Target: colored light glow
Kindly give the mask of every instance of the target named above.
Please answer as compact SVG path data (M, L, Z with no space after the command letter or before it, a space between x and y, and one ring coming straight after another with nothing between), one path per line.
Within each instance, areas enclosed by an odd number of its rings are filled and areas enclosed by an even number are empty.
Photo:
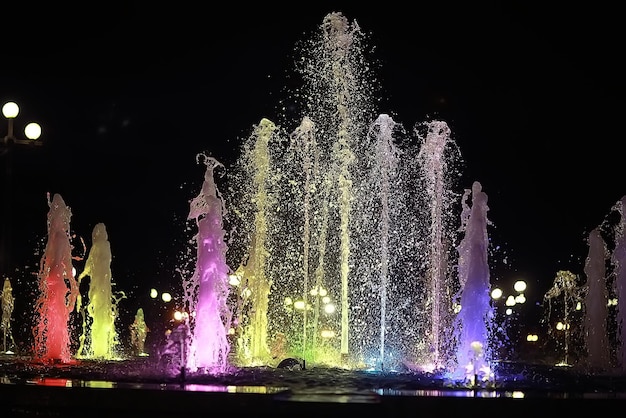
M154 299L158 297L158 291L156 289L152 288L150 291L150 296L153 300Z
M491 293L491 295L492 299L496 299L496 300L501 298L503 294L503 291L499 288L494 288Z
M172 299L171 293L165 292L161 295L162 300L167 303L168 301L169 303Z

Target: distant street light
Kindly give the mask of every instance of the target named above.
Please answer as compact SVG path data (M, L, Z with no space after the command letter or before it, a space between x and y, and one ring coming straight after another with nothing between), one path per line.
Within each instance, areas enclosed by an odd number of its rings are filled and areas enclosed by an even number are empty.
M9 278L13 272L12 247L12 208L13 199L12 168L12 149L16 146L40 146L44 143L38 140L42 133L41 126L34 122L29 123L25 126L24 133L26 139L17 138L14 134L14 122L20 111L19 106L14 102L11 101L4 104L2 108L3 116L8 120L8 126L7 133L2 139L0 143L0 157L4 157L5 171L3 202L2 233L0 237L0 272L5 278Z
M517 280L514 284L513 288L516 293L515 295L511 294L504 298L504 303L507 308L504 311L507 316L513 314L513 307L517 305L523 304L526 302L526 298L524 292L527 288L526 282L522 280ZM491 292L491 298L496 301L503 299L504 295L504 291L498 287L494 287Z
M522 280L519 280L515 282L514 286L514 290L519 293L523 293L526 289L527 285L526 282Z

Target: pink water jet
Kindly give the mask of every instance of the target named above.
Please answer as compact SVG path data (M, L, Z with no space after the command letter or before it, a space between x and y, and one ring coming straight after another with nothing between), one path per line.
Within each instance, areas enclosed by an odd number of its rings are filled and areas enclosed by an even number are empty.
M68 363L71 359L69 321L71 312L74 310L79 291L78 285L72 267L72 250L70 230L71 209L66 205L63 199L59 194L54 194L52 201L48 198L49 211L47 219L48 239L40 264L38 280L40 294L35 306L36 323L33 330L34 334L34 357L43 362L57 362Z

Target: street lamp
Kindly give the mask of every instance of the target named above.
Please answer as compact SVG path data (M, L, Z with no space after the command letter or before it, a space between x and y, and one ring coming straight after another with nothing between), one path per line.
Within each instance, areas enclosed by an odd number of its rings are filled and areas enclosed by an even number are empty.
M40 137L42 132L39 124L35 122L30 123L25 126L24 133L27 139L19 139L14 136L14 121L19 113L19 106L14 102L10 101L3 105L2 110L3 115L8 121L8 128L7 135L3 138L2 151L3 154L10 152L10 148L12 144L18 144L31 146L34 145L41 145L42 143L37 141Z
M14 123L20 111L19 107L14 101L9 101L2 106L2 113L8 122L7 134L2 139L0 143L0 157L4 157L5 169L5 180L3 197L4 207L4 211L2 219L2 234L0 238L0 273L7 279L12 273L12 216L12 203L13 199L12 180L12 150L14 146L40 146L44 143L38 140L41 136L42 132L41 127L38 123L32 122L28 123L25 127L24 132L26 139L17 138L14 133Z

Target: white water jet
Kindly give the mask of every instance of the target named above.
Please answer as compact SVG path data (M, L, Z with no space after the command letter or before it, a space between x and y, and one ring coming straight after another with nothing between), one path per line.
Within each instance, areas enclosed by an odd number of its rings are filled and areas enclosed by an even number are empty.
M397 124L389 115L383 114L377 118L372 128L375 133L375 164L372 175L379 178L380 192L377 198L380 203L379 223L380 227L380 251L379 255L380 259L379 285L380 299L380 344L379 349L380 355L379 360L381 369L384 369L385 355L385 342L387 323L387 306L390 254L390 234L391 224L390 201L393 197L391 193L391 183L396 178L399 154L394 142L394 130Z
M585 298L584 337L587 351L586 366L595 371L607 371L610 366L610 349L607 330L608 310L608 293L606 281L606 267L605 263L608 257L607 247L597 227L589 233L588 240L589 250L584 269L587 279L587 286Z
M626 195L614 206L620 215L620 221L615 230L615 247L613 251L612 260L615 267L615 286L618 300L617 311L617 340L619 345L617 356L618 365L622 370L626 370Z
M315 268L323 275L322 288L326 289L340 308L336 324L326 326L339 333L338 357L334 358L330 351L325 353L326 361L347 364L355 360L351 354L361 349L357 336L353 339L350 334L354 327L353 308L362 303L360 291L356 288L353 269L360 255L354 253L354 216L355 194L364 179L358 175L359 156L356 150L370 149L365 143L368 129L377 114L373 110L373 87L363 55L362 44L364 37L357 22L350 22L340 13L329 13L324 19L318 33L303 50L303 59L299 61L298 70L304 79L305 113L317 127L316 139L320 165L319 192L321 221L325 223L316 225L317 229L327 242L317 247L324 253L317 253ZM350 346L354 343L358 344L353 350Z
M426 246L426 257L429 301L430 307L430 351L432 355L430 360L435 367L442 367L449 359L443 348L451 342L445 337L447 328L451 325L451 303L450 290L451 286L447 268L449 261L447 254L451 244L449 235L449 224L448 219L451 207L449 193L451 171L448 148L453 146L450 136L451 132L446 122L442 121L432 121L425 124L427 132L418 155L418 160L425 190L425 207L426 215L429 220L428 233L428 242Z

